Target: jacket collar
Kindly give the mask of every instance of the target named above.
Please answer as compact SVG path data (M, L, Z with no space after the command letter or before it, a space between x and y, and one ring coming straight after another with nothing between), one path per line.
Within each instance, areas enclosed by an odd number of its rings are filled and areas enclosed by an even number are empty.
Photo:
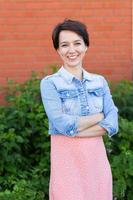
M59 74L69 83L70 83L74 80L72 79L76 79L78 78L74 78L76 77L68 71L62 66L58 71ZM93 79L93 75L89 73L85 70L83 68L83 82L87 80L87 81L91 81Z

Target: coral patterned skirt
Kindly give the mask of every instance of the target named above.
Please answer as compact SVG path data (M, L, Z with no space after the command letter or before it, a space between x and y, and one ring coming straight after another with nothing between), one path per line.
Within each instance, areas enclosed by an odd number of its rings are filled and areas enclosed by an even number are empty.
M52 200L112 200L112 175L110 165L107 156L102 136L98 137L86 138L81 138L73 137L73 138L61 135L51 135L51 169L49 189L49 199Z

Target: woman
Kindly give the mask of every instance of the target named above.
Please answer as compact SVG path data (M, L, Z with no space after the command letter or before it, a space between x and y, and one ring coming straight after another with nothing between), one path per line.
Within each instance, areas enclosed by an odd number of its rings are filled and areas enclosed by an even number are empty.
M54 28L52 36L54 48L56 49L63 62L63 66L55 73L44 78L41 82L41 91L42 99L49 121L49 133L51 136L51 171L49 192L50 200L112 200L112 176L110 167L102 137L106 132L110 137L117 133L118 129L118 120L117 109L113 102L108 85L103 76L89 73L85 70L84 70L82 62L87 50L89 46L89 39L86 27L84 24L78 21L70 20L66 20L59 24Z

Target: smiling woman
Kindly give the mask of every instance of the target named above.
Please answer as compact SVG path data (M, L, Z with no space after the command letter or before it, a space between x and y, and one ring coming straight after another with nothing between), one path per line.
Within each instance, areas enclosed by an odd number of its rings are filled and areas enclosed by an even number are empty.
M59 46L58 50L57 50L64 63L64 67L66 68L75 67L80 67L82 64L83 57L84 57L87 50L87 46L85 44L82 38L83 37L81 37L75 33L71 31L67 31L65 29L63 32L62 30L59 36ZM79 78L82 79L82 78L83 77Z
M43 104L49 120L49 133L51 136L51 169L49 193L49 199L52 200L112 200L112 175L110 167L102 137L106 132L110 137L117 133L118 129L118 120L117 109L112 99L108 85L103 76L89 73L84 69L82 63L88 47L89 45L89 38L86 27L84 24L78 21L70 20L66 20L59 24L54 28L52 36L54 46L61 58L63 63L63 65L57 72L42 79L41 84L41 92Z

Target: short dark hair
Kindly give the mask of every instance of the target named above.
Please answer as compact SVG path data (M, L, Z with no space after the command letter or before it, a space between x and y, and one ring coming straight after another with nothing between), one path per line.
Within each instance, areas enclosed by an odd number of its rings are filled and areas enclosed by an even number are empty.
M59 48L59 36L60 32L64 30L68 30L76 33L80 36L81 36L84 41L85 45L88 46L89 46L89 36L87 30L87 28L85 24L79 21L72 20L68 19L65 19L63 22L56 25L52 33L52 35L53 45L56 50Z

